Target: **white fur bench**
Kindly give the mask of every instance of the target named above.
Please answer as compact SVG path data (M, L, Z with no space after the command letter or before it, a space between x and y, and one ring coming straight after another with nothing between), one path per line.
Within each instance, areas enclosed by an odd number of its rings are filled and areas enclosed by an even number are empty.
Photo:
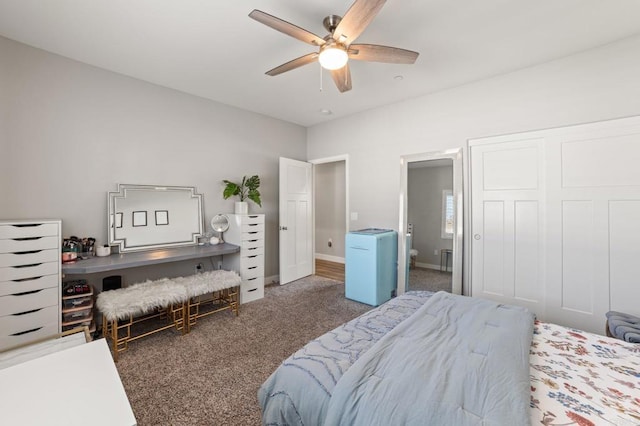
M186 334L200 317L229 308L238 316L239 287L241 280L236 272L217 270L185 277L167 278L135 284L124 288L102 292L98 295L96 304L103 316L103 337L112 339L114 358L117 362L119 352L126 351L129 342L172 327ZM162 316L168 320L140 334L132 335L131 328L133 324ZM200 305L208 302L216 305L216 309L200 313L199 309Z
M177 282L183 282L187 292L188 297L187 310L187 333L196 323L197 319L224 310L230 310L237 316L239 313L239 292L241 279L237 272L222 270L216 270L183 278L179 278ZM201 311L200 307L206 304L211 304L215 308Z

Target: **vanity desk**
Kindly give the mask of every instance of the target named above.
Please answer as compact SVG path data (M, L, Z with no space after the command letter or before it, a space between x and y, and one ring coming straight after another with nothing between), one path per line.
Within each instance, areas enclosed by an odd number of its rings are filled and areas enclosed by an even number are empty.
M138 252L122 253L118 253L103 257L93 257L71 263L62 264L62 273L65 275L74 275L113 271L136 267L194 259L219 256L236 253L240 252L240 247L236 245L228 243L213 245L189 246Z

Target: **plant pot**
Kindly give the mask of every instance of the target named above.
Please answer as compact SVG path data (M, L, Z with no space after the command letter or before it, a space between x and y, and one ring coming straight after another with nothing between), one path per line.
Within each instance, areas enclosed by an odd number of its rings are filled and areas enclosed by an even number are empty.
M248 214L248 203L243 201L241 202L235 202L235 214L241 215L245 215Z

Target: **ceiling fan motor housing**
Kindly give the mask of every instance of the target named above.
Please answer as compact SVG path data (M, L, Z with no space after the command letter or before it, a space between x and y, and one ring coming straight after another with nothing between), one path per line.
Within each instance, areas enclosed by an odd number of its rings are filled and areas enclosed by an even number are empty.
M323 19L323 25L328 32L332 34L335 29L338 25L342 19L343 18L337 15L329 15Z

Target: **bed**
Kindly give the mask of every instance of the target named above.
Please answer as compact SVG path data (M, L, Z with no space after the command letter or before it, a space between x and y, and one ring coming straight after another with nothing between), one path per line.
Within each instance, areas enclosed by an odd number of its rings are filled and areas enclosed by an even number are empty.
M310 342L283 362L261 387L258 394L265 425L471 424L616 425L640 425L640 346L536 320L526 310L468 297L420 291L412 291L393 299Z

